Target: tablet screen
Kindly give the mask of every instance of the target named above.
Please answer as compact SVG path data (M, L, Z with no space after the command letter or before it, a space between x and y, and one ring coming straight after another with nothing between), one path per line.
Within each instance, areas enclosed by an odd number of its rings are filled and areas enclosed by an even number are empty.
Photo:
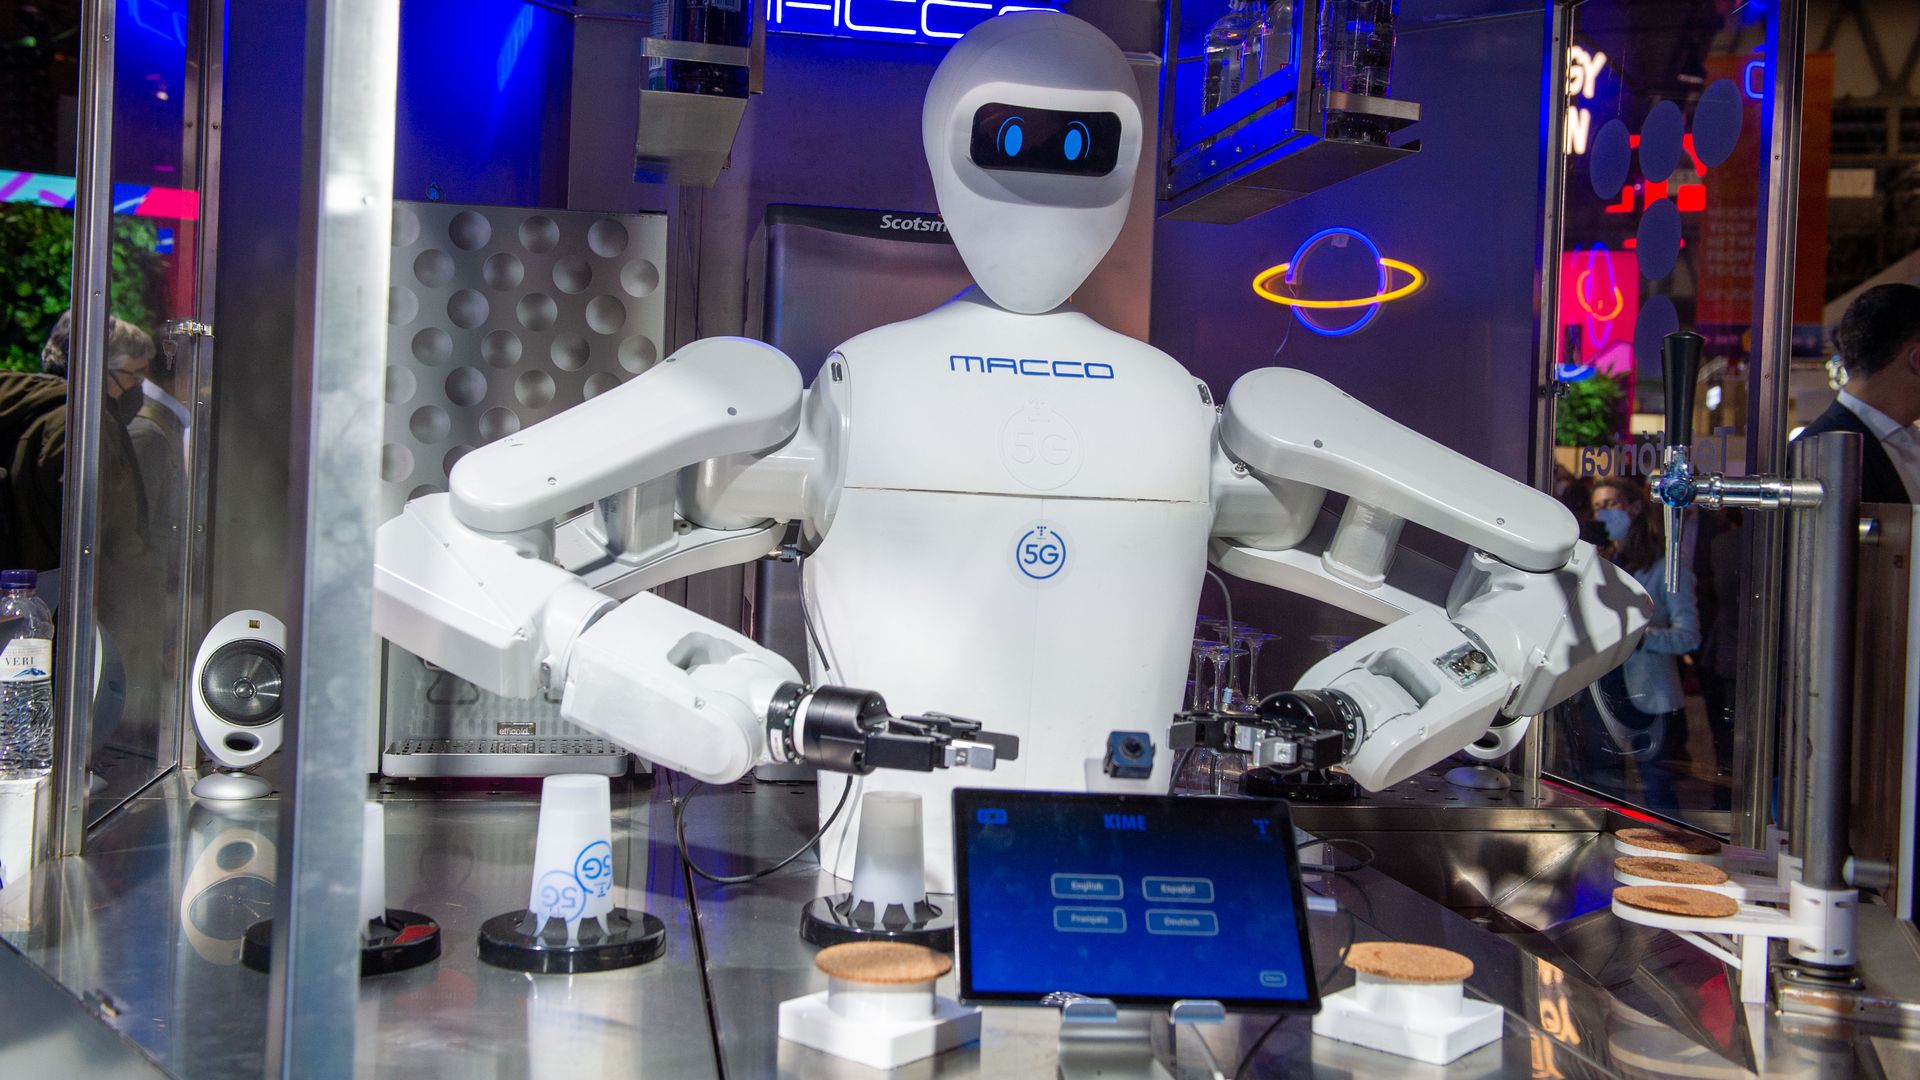
M1214 999L1239 1009L1315 1011L1317 1007L1289 807L1282 801L963 789L954 792L958 894L958 955L964 999L1036 1003L1048 993L1069 992L1134 1004L1161 1004L1183 999Z

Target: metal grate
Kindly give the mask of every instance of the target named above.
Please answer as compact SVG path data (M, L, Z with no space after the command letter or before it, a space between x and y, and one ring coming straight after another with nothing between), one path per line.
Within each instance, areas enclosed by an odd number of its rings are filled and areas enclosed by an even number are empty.
M413 739L397 741L388 745L386 755L489 755L493 754L590 756L611 755L624 755L625 751L616 745L604 740L567 738L535 738L531 739Z

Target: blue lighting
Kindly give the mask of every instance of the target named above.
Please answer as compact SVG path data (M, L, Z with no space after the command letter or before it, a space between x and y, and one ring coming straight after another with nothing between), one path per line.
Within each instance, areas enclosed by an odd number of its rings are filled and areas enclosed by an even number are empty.
M1386 268L1380 265L1381 251L1371 239L1359 231L1345 227L1329 227L1313 234L1300 244L1294 254L1285 278L1289 286L1294 285L1305 255L1321 241L1338 236L1342 236L1357 240L1366 248L1374 266L1378 267L1378 283L1375 289L1376 295L1387 291L1388 277ZM1372 304L1363 309L1364 313L1355 321L1344 326L1329 327L1316 322L1306 309L1296 308L1293 313L1298 321L1309 330L1326 337L1341 337L1357 333L1371 323L1380 310L1380 304Z
M948 44L985 19L1011 11L1032 10L1058 11L1065 0L1019 0L1015 2L993 2L989 0L767 0L766 19L770 31L819 36L929 44Z
M533 30L534 8L530 6L523 6L510 24L497 54L495 69L497 90L504 90L519 61L522 52Z
M161 0L125 0L124 7L131 24L165 42L185 47L187 18L184 7Z
M1063 152L1068 161L1079 161L1088 148L1090 137L1084 124L1078 121L1073 121L1069 125L1064 141Z
M1753 100L1762 100L1765 90L1766 67L1764 60L1756 58L1748 62L1743 69L1742 85L1746 96Z
M1001 150L1009 157L1017 157L1023 147L1024 135L1020 117L1014 116L1004 121L998 133Z

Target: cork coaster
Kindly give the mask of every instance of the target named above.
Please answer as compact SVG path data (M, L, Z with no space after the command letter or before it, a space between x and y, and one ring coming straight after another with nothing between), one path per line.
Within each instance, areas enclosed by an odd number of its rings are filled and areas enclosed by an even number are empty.
M1357 943L1347 949L1344 960L1345 966L1358 972L1403 982L1433 984L1463 981L1474 973L1474 963L1466 956L1442 948L1399 942L1374 941Z
M1678 834L1650 828L1626 828L1615 832L1616 839L1643 849L1694 855L1717 855L1721 850L1721 844L1711 839L1690 834Z
M1614 859L1614 867L1618 872L1634 876L1678 884L1697 886L1726 884L1730 876L1723 870L1709 863L1648 857L1628 856Z
M1614 899L1629 906L1668 915L1705 918L1722 918L1736 915L1740 905L1731 897L1698 889L1670 886L1623 886L1613 890Z
M951 957L924 946L894 942L877 941L844 943L823 949L815 956L816 968L831 977L851 982L880 985L908 985L930 982L946 974L953 967Z

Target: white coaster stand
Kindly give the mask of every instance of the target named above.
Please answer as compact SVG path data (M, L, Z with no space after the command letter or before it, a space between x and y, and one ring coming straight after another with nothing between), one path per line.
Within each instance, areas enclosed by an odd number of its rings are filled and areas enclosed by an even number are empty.
M1708 863L1729 871L1729 881L1720 885L1686 885L1614 871L1615 879L1625 885L1656 885L1697 889L1731 897L1740 904L1735 915L1719 918L1671 915L1612 902L1611 911L1625 921L1669 931L1738 972L1740 999L1745 1004L1762 1004L1767 997L1771 939L1782 939L1794 959L1842 968L1853 963L1858 901L1857 890L1817 890L1802 884L1802 861L1780 850L1781 838L1777 831L1769 838L1770 850L1727 847L1718 855L1690 855L1640 847L1614 837L1618 854Z
M1444 1065L1473 1050L1500 1039L1503 1029L1503 1011L1497 1004L1465 998L1463 982L1410 983L1357 972L1354 987L1324 997L1312 1025L1314 1034L1433 1064Z
M779 1038L879 1069L892 1069L978 1040L981 1026L981 1011L935 995L934 981L904 985L857 983L829 976L828 990L781 1002L779 1009Z

